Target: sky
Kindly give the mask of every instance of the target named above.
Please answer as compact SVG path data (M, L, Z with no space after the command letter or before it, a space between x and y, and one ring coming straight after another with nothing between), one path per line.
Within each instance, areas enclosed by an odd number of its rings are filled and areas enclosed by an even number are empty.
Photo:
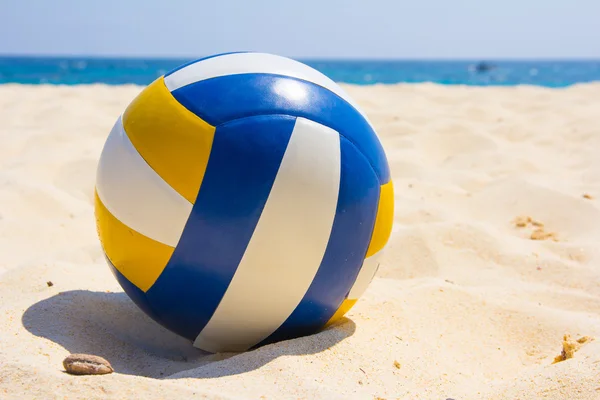
M269 0L25 0L0 0L0 54L159 57L193 57L223 52L244 50L269 52L295 58L410 59L427 59L600 58L600 0L412 0Z

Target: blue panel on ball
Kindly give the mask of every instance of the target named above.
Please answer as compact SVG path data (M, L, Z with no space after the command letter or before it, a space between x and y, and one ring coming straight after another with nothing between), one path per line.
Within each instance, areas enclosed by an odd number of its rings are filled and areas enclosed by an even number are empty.
M360 112L342 98L324 87L299 79L279 75L253 73L231 75L213 78L197 82L180 88L172 92L173 96L188 109L212 125L216 126L230 120L251 116L273 114L282 114L303 117L333 128L350 141L364 154L375 171L382 185L390 181L390 173L384 150L374 131Z
M320 267L311 285L299 305L281 327L258 346L283 340L314 333L323 327L336 311L347 295L357 276L364 260L370 241L376 217L380 186L377 178L365 157L349 141L341 138L341 177L339 197L331 235Z
M193 341L212 316L232 279L256 226L271 189L295 124L295 118L287 116L258 116L237 120L217 127L207 169L195 203L180 240L167 266L156 282L147 292L147 297L155 310L170 329Z
M128 296L141 310L158 323L162 325L162 323L159 317L152 309L144 292L132 283L123 275L116 268L112 263L108 257L104 254L105 258L110 269L120 285Z

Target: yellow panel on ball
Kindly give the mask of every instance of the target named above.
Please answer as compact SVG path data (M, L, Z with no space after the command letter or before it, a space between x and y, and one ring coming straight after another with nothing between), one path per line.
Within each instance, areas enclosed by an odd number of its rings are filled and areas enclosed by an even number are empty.
M116 269L133 284L141 290L145 292L154 284L164 269L172 255L174 248L149 238L139 233L125 225L112 215L109 210L105 207L96 191L95 193L95 210L98 234L104 250L107 256Z
M372 236L369 247L367 251L366 257L369 257L383 249L390 237L393 223L394 211L394 195L393 182L390 180L389 182L381 186L377 214Z
M358 300L359 299L345 299L340 306L333 316L330 319L327 323L326 326L328 326L334 323L339 320L355 305Z
M138 95L126 109L123 116L124 129L136 149L149 165L172 187L190 202L194 203L205 173L214 137L215 128L188 110L177 101L165 85L163 76L153 82Z

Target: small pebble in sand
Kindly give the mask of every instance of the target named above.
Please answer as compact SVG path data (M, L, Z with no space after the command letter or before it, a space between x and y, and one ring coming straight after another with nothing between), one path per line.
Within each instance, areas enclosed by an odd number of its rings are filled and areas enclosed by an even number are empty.
M520 228L524 228L530 225L536 228L531 232L529 239L533 240L549 240L558 241L556 233L552 232L548 232L544 230L544 223L536 220L529 216L519 216L513 221L516 227Z
M48 287L52 287L54 285L52 281L47 281L47 285Z
M530 238L532 240L551 240L558 241L558 240L555 233L551 232L547 232L542 229L543 228L538 228L531 233Z
M553 364L573 358L575 352L579 350L583 344L594 340L592 337L586 336L581 337L575 341L571 339L570 335L565 334L563 338L562 349L561 354L560 354L554 358Z
M532 221L531 217L527 216L518 216L514 221L515 226L520 227L526 227Z
M592 199L593 199L595 198L591 195L587 193L585 193L584 195L583 193L583 198L591 200Z
M114 370L108 361L102 357L85 354L71 354L63 360L63 365L67 373L74 375L100 375L113 373Z
M515 218L514 222L515 226L520 227L526 227L530 224L533 226L538 227L542 227L545 225L541 222L533 219L532 217L528 216L519 216Z
M401 367L401 364L397 361L395 359L394 364L394 366L398 369L402 368Z

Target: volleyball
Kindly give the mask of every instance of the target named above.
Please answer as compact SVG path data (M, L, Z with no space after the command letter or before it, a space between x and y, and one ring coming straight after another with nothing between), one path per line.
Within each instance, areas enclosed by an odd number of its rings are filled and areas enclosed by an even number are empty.
M382 253L391 233L394 210L393 186L384 148L367 116L341 86L310 66L289 58L266 53L238 52L211 56L185 64L156 79L139 93L118 117L104 144L98 164L95 188L95 216L98 235L108 265L124 291L143 312L169 330L190 340L194 347L210 352L245 351L272 343L317 333L340 319L361 297L376 273Z

